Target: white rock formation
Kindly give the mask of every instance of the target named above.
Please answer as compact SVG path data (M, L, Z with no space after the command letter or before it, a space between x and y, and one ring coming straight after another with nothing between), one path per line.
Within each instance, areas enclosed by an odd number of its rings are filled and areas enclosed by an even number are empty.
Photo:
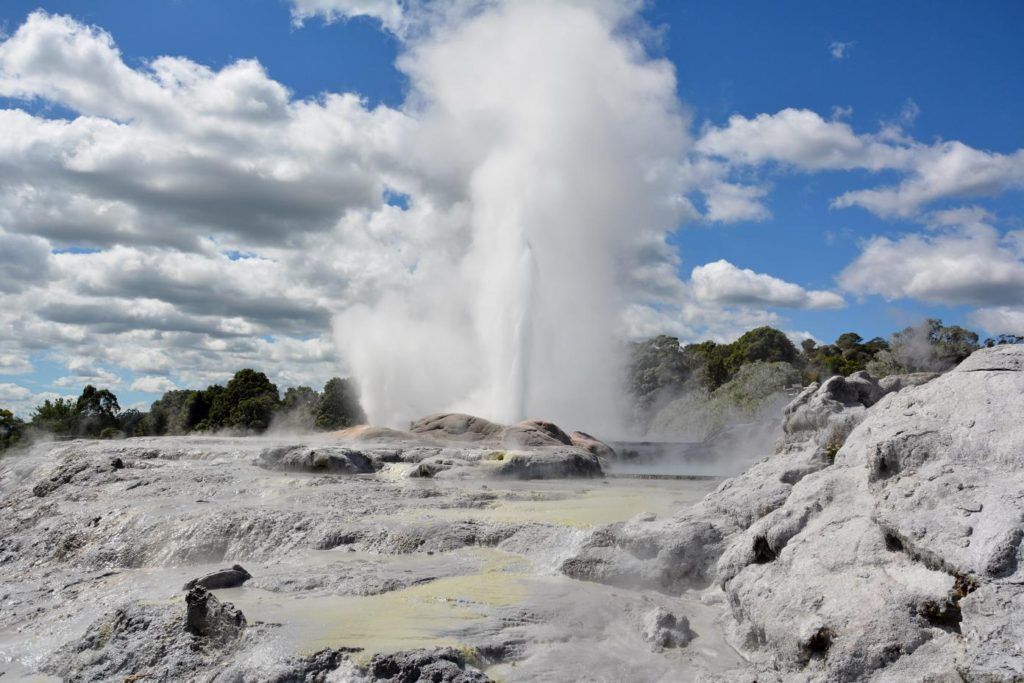
M665 522L632 522L598 531L581 554L562 567L569 575L614 583L636 583L672 592L713 582L708 595L724 590L727 627L736 646L750 659L751 668L717 680L1007 681L1024 679L1024 575L1021 542L1024 537L1024 346L1002 346L978 351L953 371L921 385L915 376L880 384L863 374L831 380L800 395L786 410L786 435L779 452L725 483L698 505Z

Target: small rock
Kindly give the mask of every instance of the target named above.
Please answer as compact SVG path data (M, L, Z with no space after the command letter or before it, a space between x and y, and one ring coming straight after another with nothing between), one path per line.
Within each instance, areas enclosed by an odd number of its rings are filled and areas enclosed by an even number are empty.
M643 621L643 638L653 644L656 649L679 647L686 646L694 636L690 630L688 620L684 617L679 617L659 607L645 614Z
M236 564L230 568L217 571L196 579L194 579L185 584L182 590L190 590L198 586L209 590L238 587L242 585L253 576L241 566Z

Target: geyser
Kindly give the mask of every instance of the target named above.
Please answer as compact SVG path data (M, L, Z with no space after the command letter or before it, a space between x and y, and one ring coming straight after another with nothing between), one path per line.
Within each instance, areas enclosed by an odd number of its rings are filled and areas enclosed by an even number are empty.
M372 422L400 426L427 413L457 409L505 423L533 416L608 435L619 431L623 307L644 297L637 273L658 271L651 261L672 261L663 236L677 225L685 201L678 198L679 162L688 143L670 62L650 59L629 27L636 17L610 3L519 2L495 5L471 17L450 22L406 42L397 66L408 76L411 88L405 107L411 177L432 178L432 185L401 186L411 196L408 214L434 221L433 236L393 290L383 292L374 304L344 311L335 320L340 351L361 383L364 403Z

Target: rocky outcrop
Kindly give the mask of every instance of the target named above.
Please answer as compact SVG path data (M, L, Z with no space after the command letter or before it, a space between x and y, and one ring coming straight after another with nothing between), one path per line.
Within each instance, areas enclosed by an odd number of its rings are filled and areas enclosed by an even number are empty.
M842 445L846 437L859 422L864 419L866 410L877 403L885 395L905 388L926 383L937 377L937 373L919 373L889 376L878 381L865 371L859 371L847 377L834 376L821 383L813 383L803 390L784 410L783 437L778 445L777 450L789 451L817 448L831 459Z
M443 413L426 417L412 424L409 434L445 443L468 443L499 448L527 450L564 446L578 447L602 458L614 458L614 449L592 436L582 432L567 433L559 426L549 421L534 419L521 421L510 425L500 425L479 417L458 413Z
M74 681L96 681L151 678L157 680L212 680L210 673L224 666L242 644L242 637L246 630L246 617L229 603L222 603L203 588L195 588L186 595L184 615L180 606L147 604L139 602L129 602L94 622L82 637L61 648L43 667L46 672Z
M446 441L478 442L491 440L503 430L502 426L479 417L458 413L442 413L428 416L413 423L409 428L409 432L416 435L426 436Z
M344 447L330 446L313 447L300 445L270 448L263 451L259 457L258 464L267 469L284 471L341 474L368 474L379 470L382 465L380 459L362 451Z
M725 482L696 507L660 524L638 520L599 531L563 569L571 575L603 581L644 583L669 592L711 581L708 597L723 592L732 642L749 657L755 669L724 676L725 680L886 680L1024 680L1024 612L1024 423L1024 347L1003 346L978 351L954 370L938 378L910 377L879 384L864 374L834 379L803 392L786 410L786 438L779 453L765 459L740 476Z
M195 586L185 595L186 608L185 630L193 635L226 643L238 638L246 625L246 619L240 610L235 609L231 603L222 603L203 586Z
M374 655L366 670L372 681L383 683L488 683L491 679L466 662L464 654L455 648L446 647L440 648L414 650L385 655Z

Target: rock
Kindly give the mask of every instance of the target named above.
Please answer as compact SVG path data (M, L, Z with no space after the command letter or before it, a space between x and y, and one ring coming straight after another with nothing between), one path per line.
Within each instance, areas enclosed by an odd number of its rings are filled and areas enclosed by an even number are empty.
M529 451L514 451L506 453L493 470L493 474L497 476L521 479L535 479L577 477L590 478L604 476L598 457L590 452L570 448L554 449L537 449Z
M192 580L185 584L183 590L190 590L197 586L210 590L237 587L242 585L247 581L252 578L251 574L242 567L236 564L227 569L220 570Z
M924 384L938 377L938 373L916 373L890 376L878 381L865 371L859 371L847 377L833 376L821 384L813 383L806 388L784 410L783 430L784 434L776 450L800 450L812 444L832 458L848 434L865 416L865 410L876 404L884 396L907 387Z
M427 416L413 423L409 430L412 434L427 436L449 441L460 441L473 442L486 440L499 434L502 430L502 426L479 417L458 413L444 413Z
M644 639L649 642L657 649L684 647L689 643L693 635L690 630L688 620L684 617L679 617L659 607L650 611L644 616L642 632Z
M92 623L82 637L65 645L43 664L42 669L65 680L84 681L124 680L132 676L163 680L192 680L214 678L209 674L225 668L241 644L246 627L244 615L229 604L221 603L204 589L196 588L186 596L186 616L183 624L180 606L146 604L137 601L129 602Z
M792 672L814 670L829 680L856 680L891 671L890 680L1017 680L1024 676L1024 653L1018 648L1024 628L1021 553L1024 525L1020 511L1024 496L1024 405L1024 349L997 348L978 351L956 369L940 377L886 396L847 437L832 466L800 479L782 505L731 538L716 568L716 581L726 591L735 642L760 669Z
M367 668L367 672L373 681L383 683L488 683L491 679L474 667L466 663L464 655L460 651L450 647L414 650L385 655L374 655Z
M786 435L777 452L725 483L698 504L670 519L644 523L635 520L597 530L561 568L572 577L674 592L707 586L706 596L724 595L730 640L751 661L751 668L710 676L706 680L933 680L1024 680L1024 491L1024 348L1004 346L978 351L957 368L943 376L918 375L875 382L864 372L809 387L786 408Z
M194 635L224 642L236 639L246 627L246 620L242 612L229 603L222 603L204 587L197 586L189 590L185 597L186 608L185 630Z
M939 373L931 372L922 372L918 373L913 373L897 375L892 375L881 378L878 382L879 385L886 394L901 390L908 387L924 384L940 376Z
M559 427L553 423L537 419L524 421L505 427L498 433L497 438L501 445L513 448L532 448L548 446L572 445L572 439Z
M306 446L270 447L259 454L258 466L273 470L304 472L350 474L366 474L376 472L382 464L364 452L344 447L330 446L313 448Z
M575 431L570 434L571 444L583 449L595 455L604 463L611 462L617 459L617 453L612 447L587 433L579 431Z

